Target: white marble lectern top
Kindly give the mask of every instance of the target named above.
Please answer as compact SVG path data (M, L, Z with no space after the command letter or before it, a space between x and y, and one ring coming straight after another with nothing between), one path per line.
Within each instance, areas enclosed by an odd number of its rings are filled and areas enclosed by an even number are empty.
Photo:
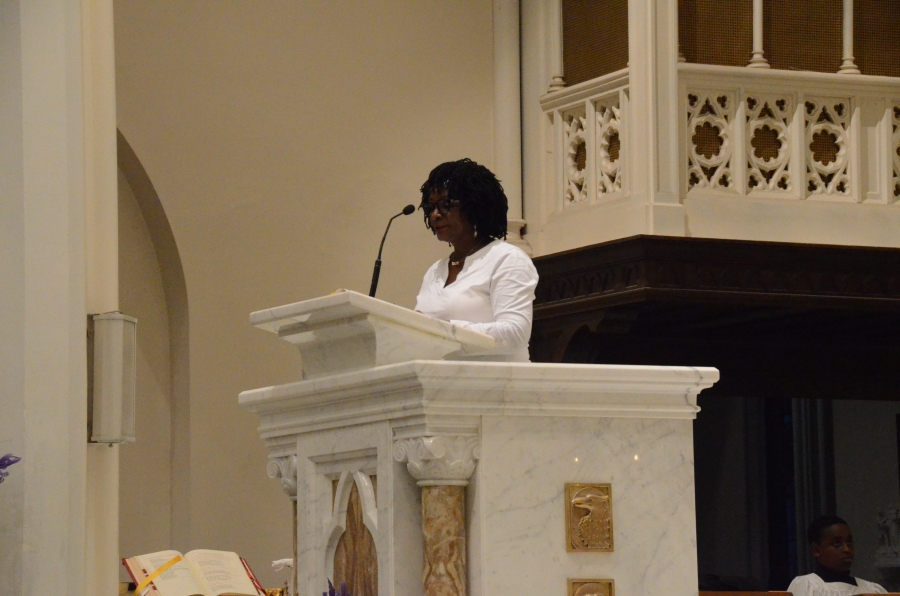
M352 291L340 291L330 295L255 312L250 315L251 325L274 333L297 346L302 355L304 375L307 379L418 359L434 360L451 359L489 350L495 347L494 338Z

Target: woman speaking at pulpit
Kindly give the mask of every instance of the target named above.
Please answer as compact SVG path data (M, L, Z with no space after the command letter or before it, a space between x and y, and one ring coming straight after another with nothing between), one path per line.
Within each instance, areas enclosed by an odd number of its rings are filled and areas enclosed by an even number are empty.
M487 168L467 159L442 164L433 169L421 189L425 224L439 241L446 242L453 248L449 256L434 263L425 274L417 299L416 311L494 337L498 347L490 352L489 359L519 362L529 362L528 345L532 325L534 293L538 278L537 272L527 253L505 241L507 226L507 198L499 181Z

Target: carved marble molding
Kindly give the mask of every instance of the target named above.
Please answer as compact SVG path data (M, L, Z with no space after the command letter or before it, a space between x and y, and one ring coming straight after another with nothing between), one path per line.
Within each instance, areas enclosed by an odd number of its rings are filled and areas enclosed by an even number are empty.
M475 468L476 460L480 458L480 440L476 437L433 436L396 440L393 447L393 456L396 461L407 464L408 471L416 479L419 486L451 485L466 486Z
M267 473L270 479L281 479L282 488L292 501L297 499L297 455L290 455L271 459L267 465Z

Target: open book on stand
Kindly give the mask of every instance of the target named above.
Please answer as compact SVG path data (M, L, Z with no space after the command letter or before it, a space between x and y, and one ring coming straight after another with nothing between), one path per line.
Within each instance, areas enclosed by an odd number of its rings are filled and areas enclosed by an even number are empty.
M262 588L245 561L233 552L209 550L193 550L184 555L176 551L167 550L123 559L123 564L137 586L134 596L264 596L265 592Z

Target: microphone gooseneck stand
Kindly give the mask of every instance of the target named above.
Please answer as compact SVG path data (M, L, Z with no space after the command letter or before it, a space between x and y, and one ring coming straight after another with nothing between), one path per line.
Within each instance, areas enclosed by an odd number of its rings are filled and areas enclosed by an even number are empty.
M370 297L374 297L375 295L378 283L382 261L382 253L387 234L394 219L403 215L411 215L416 209L414 205L410 204L403 208L402 212L390 218L381 242L377 258L375 262L369 295Z

